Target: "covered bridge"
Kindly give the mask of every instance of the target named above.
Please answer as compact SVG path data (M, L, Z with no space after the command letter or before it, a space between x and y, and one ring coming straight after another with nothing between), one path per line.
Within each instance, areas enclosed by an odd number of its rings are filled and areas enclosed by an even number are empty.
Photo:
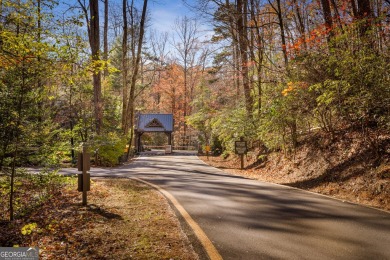
M137 152L141 152L141 137L144 133L149 132L162 132L166 134L168 138L168 145L172 145L172 134L174 127L173 114L138 114L137 119L135 133L135 147Z

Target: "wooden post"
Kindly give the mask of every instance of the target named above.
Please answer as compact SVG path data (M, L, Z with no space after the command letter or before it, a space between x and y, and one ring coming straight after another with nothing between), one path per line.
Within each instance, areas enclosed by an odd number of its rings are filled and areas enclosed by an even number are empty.
M87 167L89 164L89 156L87 156L87 148L84 144L83 147L83 158L82 156L83 164L82 174L83 178L83 183L82 200L82 205L87 205L87 184L88 180L87 175Z
M90 162L87 162L86 160L88 156L86 156L87 154L87 148L84 144L83 147L83 205L87 205L87 190L85 186L86 186L87 182L87 171L85 166Z
M90 156L87 150L87 146L83 144L83 149L81 153L79 154L78 159L78 170L83 172L81 173L83 174L78 174L78 191L82 192L82 205L87 205L87 193L90 189L90 176L88 172L90 169Z
M241 163L241 170L244 169L244 154L242 154L240 155Z
M244 168L244 153L241 153L240 157L241 161L241 170L245 169ZM244 142L244 137L240 137L240 141L243 142Z
M242 153L241 156L241 170L245 169L244 168L244 153ZM241 136L240 139L241 142L244 142L244 137ZM245 145L245 154L246 152L246 143Z

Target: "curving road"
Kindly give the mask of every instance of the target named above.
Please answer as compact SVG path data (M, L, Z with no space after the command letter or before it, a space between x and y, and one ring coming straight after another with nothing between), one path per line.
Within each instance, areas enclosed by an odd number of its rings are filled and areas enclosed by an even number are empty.
M226 174L219 170L206 165L195 156L173 155L171 156L142 156L131 164L120 168L108 170L92 169L91 174L95 176L113 176L136 177L157 185L172 194L204 231L224 259L386 259L390 259L390 213L378 210L343 202L319 195L283 186L260 182Z

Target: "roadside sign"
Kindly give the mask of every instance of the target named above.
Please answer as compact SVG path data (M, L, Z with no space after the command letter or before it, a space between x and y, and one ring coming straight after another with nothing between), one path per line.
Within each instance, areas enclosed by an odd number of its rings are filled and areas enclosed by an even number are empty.
M171 154L172 152L172 145L166 145L165 148L165 154Z
M205 146L205 151L208 152L212 151L211 150L211 147L208 145Z
M246 154L247 152L247 142L245 141L235 141L235 153L241 155Z

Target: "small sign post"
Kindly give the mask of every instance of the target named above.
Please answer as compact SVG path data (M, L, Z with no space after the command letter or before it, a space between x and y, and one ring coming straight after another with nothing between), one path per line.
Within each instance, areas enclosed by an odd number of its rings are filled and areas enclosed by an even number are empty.
M209 159L209 153L211 150L211 149L210 145L206 145L205 148L207 159Z
M83 174L78 174L78 191L82 192L82 205L87 205L87 193L90 189L90 174L86 172L90 170L90 155L87 151L87 146L83 144L83 150L78 156L78 170L83 172L81 173Z
M243 137L242 138L241 136L240 141L235 141L235 153L239 155L240 155L241 163L241 169L245 168L244 167L244 154L248 153L247 152L247 144Z

